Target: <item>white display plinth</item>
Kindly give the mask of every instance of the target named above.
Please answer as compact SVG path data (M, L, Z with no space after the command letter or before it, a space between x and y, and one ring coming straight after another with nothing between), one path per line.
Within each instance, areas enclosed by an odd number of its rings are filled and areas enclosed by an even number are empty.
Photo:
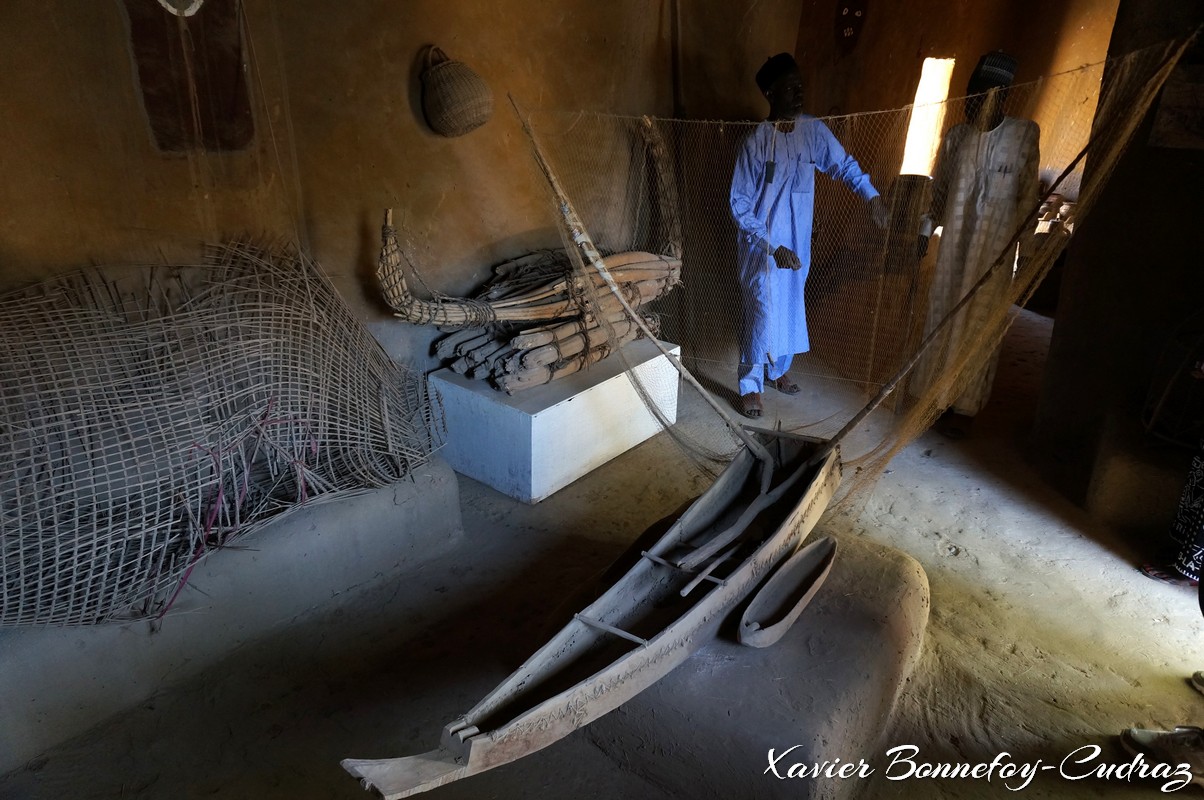
M430 375L430 388L439 395L447 428L446 443L441 452L455 470L521 501L534 504L662 430L661 424L649 410L624 369L629 364L637 380L670 424L676 421L679 374L652 341L639 340L626 346L620 354L606 359L577 374L509 396L480 380L472 380L446 369ZM677 356L680 346L666 345Z

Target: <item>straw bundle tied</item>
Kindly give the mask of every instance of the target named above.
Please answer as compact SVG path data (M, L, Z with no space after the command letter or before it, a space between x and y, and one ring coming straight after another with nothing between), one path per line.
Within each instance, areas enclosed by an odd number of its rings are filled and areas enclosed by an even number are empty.
M495 279L475 299L439 297L421 301L411 293L404 276L403 259L390 209L386 213L377 273L385 298L397 317L412 323L463 329L438 341L434 352L455 371L476 378L489 378L495 386L511 394L580 371L642 335L638 324L632 320L598 273L575 270L572 260L564 253L548 252L531 254L495 267ZM608 255L603 262L630 307L636 309L663 296L680 282L681 258L636 251ZM654 332L659 324L652 314L639 315Z
M431 454L430 409L421 380L394 365L353 315L313 261L292 249L263 250L243 241L211 248L204 264L84 272L62 277L0 298L0 331L8 345L0 354L0 446L12 468L0 477L0 625L87 623L160 614L199 559L302 502L396 482Z

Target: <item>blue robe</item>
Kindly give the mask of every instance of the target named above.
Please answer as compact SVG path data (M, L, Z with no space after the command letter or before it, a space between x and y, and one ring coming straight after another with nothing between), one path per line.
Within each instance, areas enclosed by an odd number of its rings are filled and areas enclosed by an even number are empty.
M735 167L730 194L731 213L739 230L738 275L744 300L744 319L741 340L741 394L761 389L763 364L779 365L780 369L771 368L771 379L784 373L793 354L809 351L804 289L810 266L816 168L845 183L866 202L879 195L855 158L849 156L825 124L811 116L799 115L790 133L777 130L771 122L760 123L744 142ZM797 255L802 265L798 271L778 268L771 253L783 244ZM766 163L775 162L773 181L766 181Z

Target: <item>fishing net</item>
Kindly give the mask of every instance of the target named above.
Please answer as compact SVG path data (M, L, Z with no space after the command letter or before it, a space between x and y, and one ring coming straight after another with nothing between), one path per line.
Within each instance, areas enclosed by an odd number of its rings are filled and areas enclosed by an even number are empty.
M1187 44L1175 41L1023 85L928 106L827 118L821 121L868 175L890 209L885 227L875 225L866 203L842 183L816 173L805 306L811 349L795 358L790 372L802 386L801 399L786 418L743 419L737 413L745 286L737 278L738 238L730 201L738 154L757 124L642 118L550 110L519 110L560 213L565 249L581 279L606 272L600 253L640 250L681 257L681 286L641 308L640 315L656 314L661 339L680 345L689 391L698 391L714 412L704 424L678 424L670 432L702 462L729 457L746 437L737 426L781 427L839 443L859 478L846 482L846 495L871 482L889 459L949 408L974 414L989 395L994 359L1012 315L1045 277L1094 203L1118 159ZM912 116L936 120L931 150L944 153L924 174L901 174ZM1002 114L1014 135L984 134L963 123L978 109ZM587 281L586 304L610 301L604 282ZM923 254L919 236L931 222L938 225ZM814 159L804 148L786 158ZM609 330L613 316L596 315Z
M0 625L77 624L161 614L198 560L302 503L329 499L398 481L427 459L432 449L430 408L421 378L391 362L311 259L290 248L265 249L239 241L212 249L203 265L87 270L0 297L0 451L8 467L0 477Z

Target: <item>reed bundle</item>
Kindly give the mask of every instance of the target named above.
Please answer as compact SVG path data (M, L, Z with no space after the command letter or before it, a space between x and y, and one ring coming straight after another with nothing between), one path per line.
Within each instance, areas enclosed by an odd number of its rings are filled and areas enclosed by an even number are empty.
M475 298L437 297L429 301L414 297L404 277L402 254L389 210L382 231L382 247L377 270L385 298L397 317L416 324L432 324L445 329L459 329L436 343L435 353L455 371L473 378L489 379L497 387L511 394L584 369L640 335L638 327L596 271L577 270L565 253L546 252L530 254L496 267L494 280ZM680 282L681 259L637 250L605 256L603 263L630 306L637 309L667 293ZM655 317L642 313L644 321L655 326Z

